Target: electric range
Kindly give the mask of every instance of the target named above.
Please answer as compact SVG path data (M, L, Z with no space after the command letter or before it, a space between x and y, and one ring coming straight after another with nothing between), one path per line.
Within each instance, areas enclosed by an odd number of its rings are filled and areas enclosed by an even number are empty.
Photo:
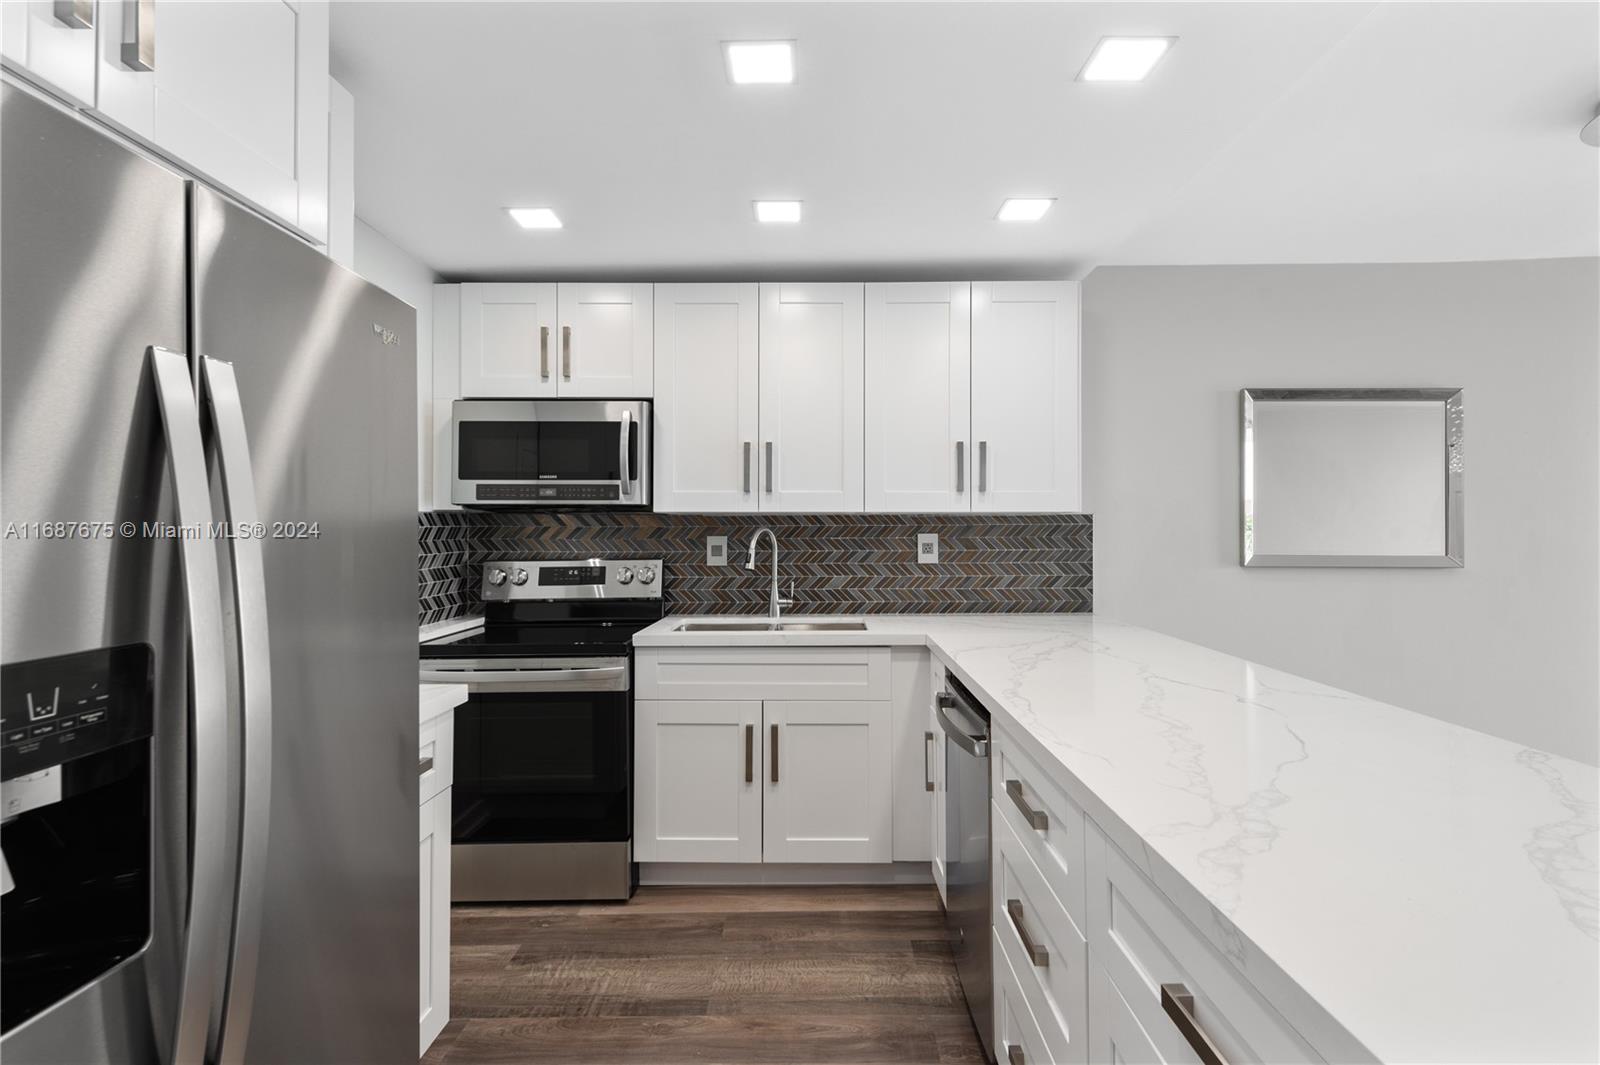
M421 681L467 684L470 698L455 714L452 804L452 899L458 901L628 899L638 879L631 848L633 738L632 635L663 617L661 560L594 560L488 563L482 570L483 626L420 645Z

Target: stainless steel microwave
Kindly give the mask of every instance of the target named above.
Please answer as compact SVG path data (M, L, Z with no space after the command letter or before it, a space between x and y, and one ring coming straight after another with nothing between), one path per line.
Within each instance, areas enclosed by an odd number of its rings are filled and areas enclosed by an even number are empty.
M648 506L651 502L652 404L647 400L468 400L453 402L452 502L462 506L559 507Z

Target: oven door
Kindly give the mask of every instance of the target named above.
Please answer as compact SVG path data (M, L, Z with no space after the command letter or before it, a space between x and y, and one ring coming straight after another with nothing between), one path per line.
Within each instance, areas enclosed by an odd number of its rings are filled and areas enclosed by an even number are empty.
M469 682L469 700L455 714L452 843L459 844L617 842L631 839L632 706L627 659L596 659L535 665L539 660L503 661L462 678ZM455 671L434 668L431 675Z
M648 401L503 401L463 400L453 403L454 448L452 502L464 506L547 505L631 506L649 504L650 405Z

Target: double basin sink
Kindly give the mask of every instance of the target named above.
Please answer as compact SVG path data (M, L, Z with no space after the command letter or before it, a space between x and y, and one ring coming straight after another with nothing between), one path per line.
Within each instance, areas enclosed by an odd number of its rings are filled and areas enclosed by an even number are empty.
M857 620L825 621L774 621L770 620L728 621L692 621L679 624L673 631L678 632L825 632L866 631L866 622Z

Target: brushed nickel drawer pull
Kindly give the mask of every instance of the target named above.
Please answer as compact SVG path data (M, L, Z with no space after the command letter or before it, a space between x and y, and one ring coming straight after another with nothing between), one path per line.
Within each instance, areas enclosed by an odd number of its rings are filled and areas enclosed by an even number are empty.
M1194 1015L1194 996L1183 983L1162 983L1161 988L1161 1003L1163 1009L1203 1065L1229 1065L1221 1052L1200 1027Z
M1024 924L1024 909L1020 900L1008 899L1006 906L1007 912L1031 962L1036 967L1049 967L1049 951L1044 947L1034 943Z
M1008 795L1031 827L1036 830L1043 831L1048 830L1049 820L1047 813L1041 810L1036 810L1029 806L1023 795L1021 780L1006 780L1005 787Z
M1020 1044L1007 1044L1007 1059L1008 1065L1025 1065L1025 1057L1023 1049Z
M754 724L745 724L744 778L745 783L753 783L753 740Z
M418 765L418 772L419 776L424 775L434 768L434 760L432 756L428 756L419 758Z

